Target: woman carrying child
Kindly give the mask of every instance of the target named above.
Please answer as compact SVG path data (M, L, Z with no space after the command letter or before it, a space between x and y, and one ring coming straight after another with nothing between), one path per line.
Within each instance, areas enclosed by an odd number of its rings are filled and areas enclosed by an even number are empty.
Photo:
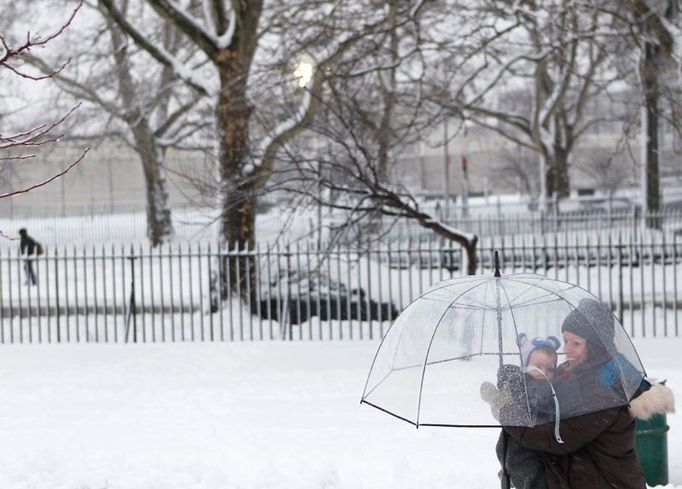
M616 349L614 343L614 318L608 306L596 300L584 299L565 317L561 328L567 360L557 368L552 382L561 406L560 439L556 436L553 422L530 427L508 426L503 427L521 446L541 453L547 487L551 489L642 489L646 487L635 449L635 416L645 419L654 414L674 411L674 402L671 390L661 384L651 385ZM640 386L629 405L622 398L624 384Z

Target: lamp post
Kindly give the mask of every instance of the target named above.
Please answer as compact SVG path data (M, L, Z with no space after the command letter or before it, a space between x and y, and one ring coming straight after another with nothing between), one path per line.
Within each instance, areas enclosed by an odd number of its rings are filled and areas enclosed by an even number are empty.
M460 163L463 175L463 183L462 206L462 218L468 218L469 216L468 202L469 190L468 167L466 155L462 154L460 156Z
M322 195L322 171L321 162L318 156L319 144L315 137L312 141L312 149L315 154L317 162L316 169L317 191L317 244L318 250L321 249L322 241L322 207L321 203ZM306 89L309 85L313 77L314 67L312 61L304 60L298 63L293 73L294 77L297 78L297 85L302 89Z
M448 122L445 118L444 125L444 195L445 199L444 206L444 220L447 225L449 216L449 201L450 197L449 184L449 168L450 160L449 145Z

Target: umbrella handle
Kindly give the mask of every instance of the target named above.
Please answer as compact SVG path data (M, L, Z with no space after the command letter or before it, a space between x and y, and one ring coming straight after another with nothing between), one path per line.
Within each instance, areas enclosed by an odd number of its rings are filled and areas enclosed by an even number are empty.
M506 461L508 438L508 434L503 428L502 433L503 446L502 467L502 472L500 476L501 489L509 489L512 487L510 477L507 471L507 466Z

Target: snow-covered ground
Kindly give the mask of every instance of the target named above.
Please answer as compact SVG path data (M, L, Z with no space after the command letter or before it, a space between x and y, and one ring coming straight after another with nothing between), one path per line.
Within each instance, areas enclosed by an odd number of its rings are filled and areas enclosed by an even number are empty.
M443 488L488 489L498 487L498 465L493 451L498 430L418 428L358 403L377 342L267 342L214 344L78 345L4 346L0 355L0 485L4 489L179 489L280 488L284 489ZM682 338L635 340L649 375L667 379L670 386L679 393L682 382ZM682 417L669 415L670 488L682 488Z

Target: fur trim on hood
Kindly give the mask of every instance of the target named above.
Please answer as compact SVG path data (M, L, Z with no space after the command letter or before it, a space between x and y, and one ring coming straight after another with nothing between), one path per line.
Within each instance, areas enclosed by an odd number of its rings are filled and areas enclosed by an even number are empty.
M675 411L673 390L663 384L657 383L653 383L650 389L644 392L630 402L630 413L635 417L642 420L646 420L655 414L674 413Z

